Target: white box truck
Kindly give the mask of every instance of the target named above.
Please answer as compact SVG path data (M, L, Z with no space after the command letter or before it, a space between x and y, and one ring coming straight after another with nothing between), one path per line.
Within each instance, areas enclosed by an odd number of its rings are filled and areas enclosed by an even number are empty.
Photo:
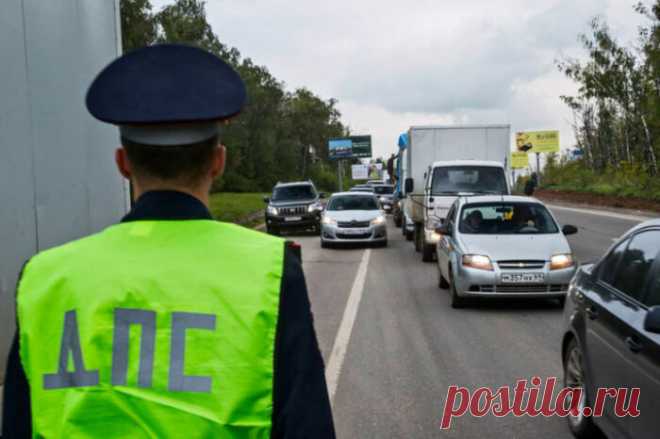
M510 166L509 160L510 150L510 125L474 125L472 126L428 126L410 127L408 134L408 145L404 152L405 156L403 173L404 189L404 215L409 227L413 228L415 249L422 254L423 261L431 261L435 252L435 246L439 238L435 231L435 227L444 221L447 212L458 196L482 193L510 194L510 184L508 180Z
M47 1L10 0L2 3L0 18L0 56L2 60L0 90L0 215L0 410L6 359L15 330L15 286L22 265L37 252L98 231L120 220L130 204L128 187L116 169L114 162L114 150L119 143L117 129L92 119L84 107L85 92L97 73L121 52L121 37L119 29L119 0L51 0Z

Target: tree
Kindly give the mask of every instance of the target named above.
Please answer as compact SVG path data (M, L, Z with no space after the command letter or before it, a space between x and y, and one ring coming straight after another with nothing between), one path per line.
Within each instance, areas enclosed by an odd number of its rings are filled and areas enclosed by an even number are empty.
M650 22L650 26L641 26L639 36L641 49L621 46L611 34L607 24L598 19L591 21L591 35L581 35L580 39L589 56L585 63L571 58L558 63L558 68L579 85L578 96L561 97L574 112L577 142L585 152L585 164L595 171L602 172L609 168L618 168L624 163L635 164L653 176L658 174L657 156L660 149L660 120L659 107L660 85L658 59L658 49L660 41L660 0L656 0L651 12L641 2L634 8Z
M238 49L224 45L213 30L206 17L205 2L200 0L177 0L153 14L149 0L121 0L124 48L129 50L155 43L180 43L193 45L209 51L222 58L236 69L246 84L248 99L241 115L223 128L221 141L227 146L228 152L227 172L221 181L216 182L214 189L241 191L269 191L277 180L290 180L308 178L318 178L326 186L336 185L336 175L331 170L327 157L327 142L329 138L348 135L348 128L343 125L334 98L326 101L304 88L287 93L284 83L273 76L266 67L255 64L250 58L243 58ZM309 150L315 151L314 158Z
M153 44L156 40L157 34L157 24L152 12L152 7L149 0L121 0L121 14L122 46L125 52Z

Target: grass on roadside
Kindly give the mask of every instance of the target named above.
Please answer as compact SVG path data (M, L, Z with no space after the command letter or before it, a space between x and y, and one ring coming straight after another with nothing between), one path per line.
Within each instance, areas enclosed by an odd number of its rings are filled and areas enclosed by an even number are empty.
M258 215L265 207L263 197L268 194L260 193L216 193L210 195L211 214L219 221L230 222L252 227L262 221L262 217Z

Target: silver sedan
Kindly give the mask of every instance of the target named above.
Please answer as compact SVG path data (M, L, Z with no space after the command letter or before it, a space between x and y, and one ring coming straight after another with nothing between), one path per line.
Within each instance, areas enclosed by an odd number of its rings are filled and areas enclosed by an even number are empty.
M332 245L354 243L376 243L382 246L387 246L387 233L385 216L379 208L378 200L372 193L360 192L344 192L333 194L327 204L321 220L321 246L325 248Z
M439 234L437 248L439 287L450 289L453 307L462 307L468 297L541 297L558 298L562 304L568 289L568 285L576 270L576 264L565 235L576 234L577 228L567 225L561 229L552 215L541 202L533 198L512 196L475 196L459 198L450 209L445 223L437 227L435 233Z

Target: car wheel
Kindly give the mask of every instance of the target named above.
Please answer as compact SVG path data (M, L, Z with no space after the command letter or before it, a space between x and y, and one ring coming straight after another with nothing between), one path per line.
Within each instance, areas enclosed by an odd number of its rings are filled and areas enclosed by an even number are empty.
M405 236L407 241L412 241L414 237L414 232L408 231L406 230L404 233Z
M423 242L422 247L422 261L425 262L432 262L433 260L433 256L435 248L433 245L427 244Z
M421 229L420 225L416 224L414 226L414 240L415 248L416 252L421 252L422 250L422 240L423 234L422 236L423 231Z
M451 304L452 308L457 309L465 307L466 303L466 299L458 295L453 278L450 270L450 286L449 284L451 295ZM451 270L451 267L448 269Z
M401 227L402 225L402 221L400 217L401 216L393 215L393 220L396 227Z
M584 389L585 375L583 364L583 357L582 352L574 337L569 343L566 349L564 357L564 387L579 388L583 389L582 397L578 404L579 412L578 416L568 415L567 419L569 427L574 436L579 439L584 439L601 437L600 432L594 424L592 418L586 416L582 413L583 409L587 404L588 398Z
M439 280L438 284L439 288L444 289L448 289L450 285L449 284L449 283L444 277L441 272L440 268L438 266L438 274Z
M566 298L565 296L557 299L560 307L561 308L563 309L565 304Z
M388 245L388 240L385 240L380 243L380 247L386 248Z

